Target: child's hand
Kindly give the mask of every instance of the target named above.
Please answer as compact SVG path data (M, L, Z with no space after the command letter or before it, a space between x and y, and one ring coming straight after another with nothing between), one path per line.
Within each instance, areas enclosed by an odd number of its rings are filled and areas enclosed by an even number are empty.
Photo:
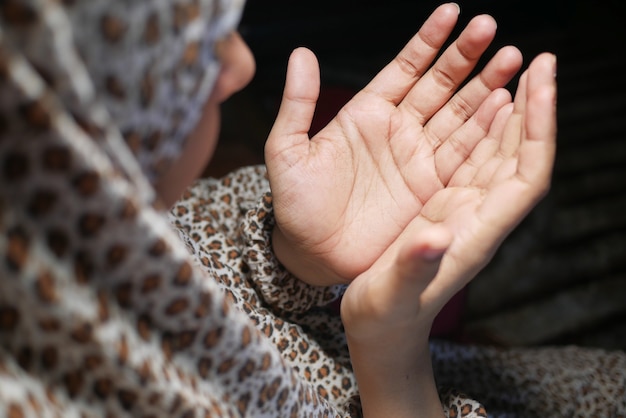
M431 411L423 416L433 416L440 409L429 362L428 335L434 318L447 301L470 280L489 260L504 238L532 207L548 188L555 149L556 127L556 107L555 58L550 54L541 54L521 77L514 104L502 107L498 112L485 139L478 143L468 160L459 165L446 187L432 194L419 213L373 265L350 284L342 300L341 311L353 364L361 392L364 411L374 416L401 416L405 413L420 410Z
M401 235L368 270L356 278L349 286L342 300L341 315L345 329L352 363L359 387L364 417L420 417L435 417L443 415L433 375L428 340L433 308L439 305L438 300L428 300L428 288L436 277L441 261L453 238L447 229L438 225L422 230L418 222L409 225Z
M426 224L445 222L455 237L451 255L461 270L482 266L497 244L481 240L485 234L499 236L511 229L535 203L548 186L554 150L554 85L551 61L537 69L527 95L525 81L517 97L513 114L510 94L502 88L521 67L521 55L513 46L501 49L479 74L455 94L456 90L472 70L495 35L495 22L488 15L475 18L432 67L428 68L457 22L457 7L447 3L437 9L401 53L365 88L351 100L327 126L311 139L307 136L319 90L319 72L314 55L305 49L296 50L291 57L281 109L266 146L266 159L273 194L277 225L274 235L274 248L280 260L298 277L313 284L328 284L351 280L369 268L414 218Z

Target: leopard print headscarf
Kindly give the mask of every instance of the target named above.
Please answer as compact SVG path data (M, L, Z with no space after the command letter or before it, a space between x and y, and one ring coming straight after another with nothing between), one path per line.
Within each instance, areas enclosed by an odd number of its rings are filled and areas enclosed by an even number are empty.
M126 149L135 155L146 177L152 182L177 157L188 135L198 122L202 106L211 90L219 70L219 63L214 53L214 44L236 28L243 6L243 0L147 1L75 1L15 0L2 1L2 39L5 73L12 68L17 75L13 82L24 86L25 94L37 109L54 105L75 125L92 138L106 142L104 149L118 169L135 175L135 161ZM122 140L128 147L119 145Z
M213 51L214 43L234 29L242 12L243 0L3 0L0 4L0 417L75 416L189 417L255 415L284 416L327 412L330 406L308 385L301 383L267 339L263 338L246 315L233 307L214 282L190 255L156 201L152 184L179 153L216 79L220 67Z
M269 242L273 220L269 186L262 167L244 168L221 180L205 179L190 187L168 215L159 205L152 185L179 154L220 69L212 46L235 27L241 15L242 0L0 0L0 417L91 417L360 416L358 392L339 318L324 307L340 295L341 289L309 287L291 276L273 256ZM484 403L493 416L623 416L626 412L626 353L572 348L501 350L433 342L431 347L437 381L441 385L467 392ZM448 416L485 417L484 406L453 390L442 393L443 408Z

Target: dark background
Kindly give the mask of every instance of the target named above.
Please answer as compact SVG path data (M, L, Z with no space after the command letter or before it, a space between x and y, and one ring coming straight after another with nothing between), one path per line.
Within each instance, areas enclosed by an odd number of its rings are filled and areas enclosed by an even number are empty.
M559 145L552 190L547 197L506 241L490 266L478 276L461 296L463 303L462 319L449 333L448 338L505 345L576 344L626 350L626 3L619 0L600 1L511 1L477 0L461 2L460 30L475 14L490 13L498 22L498 34L486 58L503 45L514 44L523 52L526 66L538 52L549 51L557 54L559 91L558 97ZM225 103L223 133L216 155L205 174L217 177L238 166L263 162L263 146L279 104L289 52L299 46L306 46L315 52L320 62L322 89L315 126L323 125L335 112L401 49L440 1L323 1L307 2L249 0L239 29L254 53L257 63L257 74L249 87ZM514 91L515 79L509 87Z

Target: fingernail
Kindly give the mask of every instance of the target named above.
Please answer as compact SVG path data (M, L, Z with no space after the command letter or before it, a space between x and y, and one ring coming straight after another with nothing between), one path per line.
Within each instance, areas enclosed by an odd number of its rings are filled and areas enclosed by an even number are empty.
M460 5L458 3L452 2L451 4L455 5L458 11L458 14L460 14L461 10Z
M426 261L431 262L439 261L443 256L445 252L445 249L440 249L430 248L428 249L424 249L420 254L422 259Z
M557 59L556 55L553 54L553 61L554 59L553 66L553 77L556 78L557 76Z

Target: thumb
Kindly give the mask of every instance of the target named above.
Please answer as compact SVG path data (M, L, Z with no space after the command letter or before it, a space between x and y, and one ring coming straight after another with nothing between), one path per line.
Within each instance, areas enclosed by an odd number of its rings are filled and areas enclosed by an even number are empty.
M287 157L286 152L295 151L296 158L307 150L309 139L308 132L310 128L319 94L320 86L320 75L318 62L316 56L308 49L302 47L294 50L289 59L285 87L279 111L265 147L265 153L266 161L270 164L278 156Z
M425 290L438 273L442 258L452 241L452 234L442 226L433 226L412 236L407 229L404 237L400 237L372 267L354 280L345 292L341 305L341 315L346 331L354 338L368 338L376 335L378 328L372 324L408 324L410 329L417 325L429 327L436 314L436 307L424 300L423 295ZM423 328L423 332L427 333L429 329ZM395 250L391 247L398 245Z
M452 241L452 235L444 226L432 226L407 242L399 252L396 264L395 274L391 275L392 286L396 289L398 297L416 300L437 275L442 258Z
M381 293L386 292L387 303L395 306L394 313L397 323L415 323L427 328L422 329L421 332L429 332L433 320L441 308L440 295L432 296L432 291L426 290L438 275L443 257L452 242L452 235L447 228L438 225L431 227L405 242L398 255L392 273L388 277L385 289L381 289Z

